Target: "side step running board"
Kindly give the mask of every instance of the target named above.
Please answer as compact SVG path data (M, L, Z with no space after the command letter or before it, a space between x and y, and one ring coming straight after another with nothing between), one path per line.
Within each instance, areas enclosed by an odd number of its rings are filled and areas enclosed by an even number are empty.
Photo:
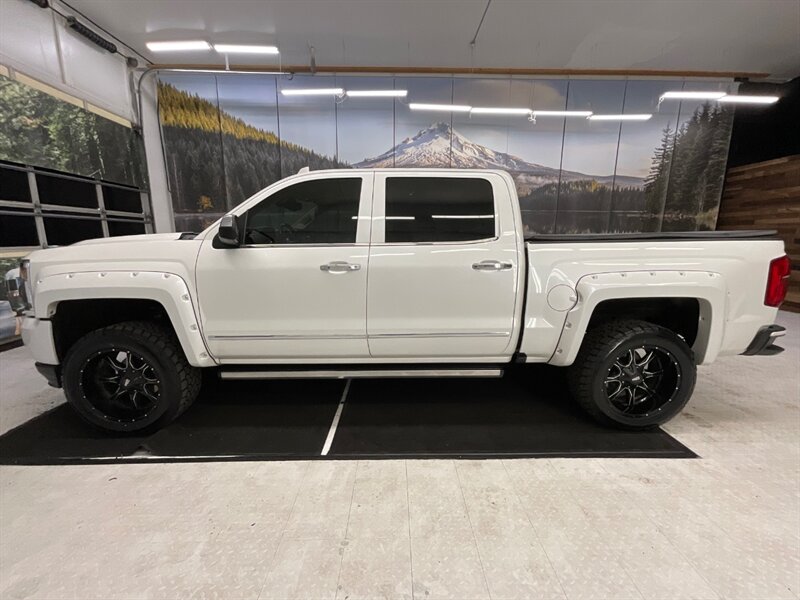
M446 369L387 369L339 370L334 369L322 370L276 370L272 369L258 370L238 370L220 371L220 379L337 379L360 378L434 378L447 377L464 378L468 377L489 378L494 378L503 376L503 370L498 368Z

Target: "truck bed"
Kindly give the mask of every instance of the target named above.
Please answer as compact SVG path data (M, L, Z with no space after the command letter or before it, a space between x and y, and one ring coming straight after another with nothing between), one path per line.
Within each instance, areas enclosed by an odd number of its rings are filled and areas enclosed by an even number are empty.
M641 233L594 233L572 234L535 234L525 237L525 242L546 243L583 242L617 242L640 241L672 241L677 240L696 241L700 240L707 241L737 240L748 239L760 239L771 240L778 239L776 230L733 230L730 231L663 232Z

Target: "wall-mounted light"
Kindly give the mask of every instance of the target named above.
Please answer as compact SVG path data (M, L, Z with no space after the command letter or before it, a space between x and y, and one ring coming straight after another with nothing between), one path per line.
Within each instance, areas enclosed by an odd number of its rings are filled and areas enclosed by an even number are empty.
M187 41L173 41L151 42L147 42L146 45L149 50L153 52L189 51L198 50L207 50L211 49L211 45L208 42L200 40L191 40Z
M343 95L344 91L342 88L313 88L303 89L297 88L299 89L285 89L281 90L281 94L287 96L317 95L332 95L339 96Z
M412 110L435 111L454 112L468 112L473 109L471 106L465 105L438 104L418 103L409 103L409 108Z
M776 103L779 99L779 97L775 96L745 95L726 95L718 99L719 102L724 103L758 104L771 104Z
M223 44L214 44L213 49L220 53L233 54L267 54L274 55L279 54L279 49L275 46L251 45Z
M349 97L406 97L409 91L405 90L347 90L345 94Z
M590 111L548 110L534 110L531 114L535 117L590 117L593 113Z
M684 99L707 100L717 100L725 96L726 92L710 91L670 91L663 93L660 97L660 101L667 99Z
M652 118L653 114L593 114L588 117L589 120L608 121L646 121Z
M470 112L476 114L486 114L509 115L527 115L531 113L530 108L508 108L496 107L498 108L490 107L473 107Z

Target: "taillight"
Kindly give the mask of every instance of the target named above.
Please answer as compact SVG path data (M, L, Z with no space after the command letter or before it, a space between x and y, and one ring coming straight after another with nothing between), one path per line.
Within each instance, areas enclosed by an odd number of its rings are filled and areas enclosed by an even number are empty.
M774 259L770 263L764 303L768 306L777 307L783 302L787 294L789 280L791 268L791 264L788 256L784 256Z

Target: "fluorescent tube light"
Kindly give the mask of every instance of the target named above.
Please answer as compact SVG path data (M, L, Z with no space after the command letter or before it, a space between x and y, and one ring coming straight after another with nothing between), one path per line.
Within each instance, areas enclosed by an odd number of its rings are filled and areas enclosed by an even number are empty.
M713 100L718 100L727 94L725 92L713 91L668 91L660 96L660 100L669 99L695 99L700 100L704 99Z
M719 102L728 103L757 104L772 104L778 101L780 97L774 96L761 96L739 95L726 95L718 99Z
M532 113L534 117L546 116L559 117L590 117L593 113L590 111L548 110L534 110Z
M526 115L530 114L531 110L527 108L504 108L482 107L473 107L470 112L477 114L487 114L510 115Z
M616 121L644 121L649 120L653 114L594 114L588 117L589 120Z
M406 97L409 91L405 90L348 90L345 94L349 97Z
M214 48L217 52L233 54L233 53L250 54L279 54L279 49L275 46L251 45L223 44L214 44Z
M209 50L211 46L208 42L200 40L195 40L193 41L176 41L154 42L148 42L146 45L149 50L155 52L181 51L204 50Z
M334 95L341 96L345 91L341 88L311 88L309 89L285 89L281 90L281 94L287 96L314 95Z
M412 110L443 111L450 112L469 112L472 108L471 106L463 105L437 104L415 103L410 103L408 107Z

